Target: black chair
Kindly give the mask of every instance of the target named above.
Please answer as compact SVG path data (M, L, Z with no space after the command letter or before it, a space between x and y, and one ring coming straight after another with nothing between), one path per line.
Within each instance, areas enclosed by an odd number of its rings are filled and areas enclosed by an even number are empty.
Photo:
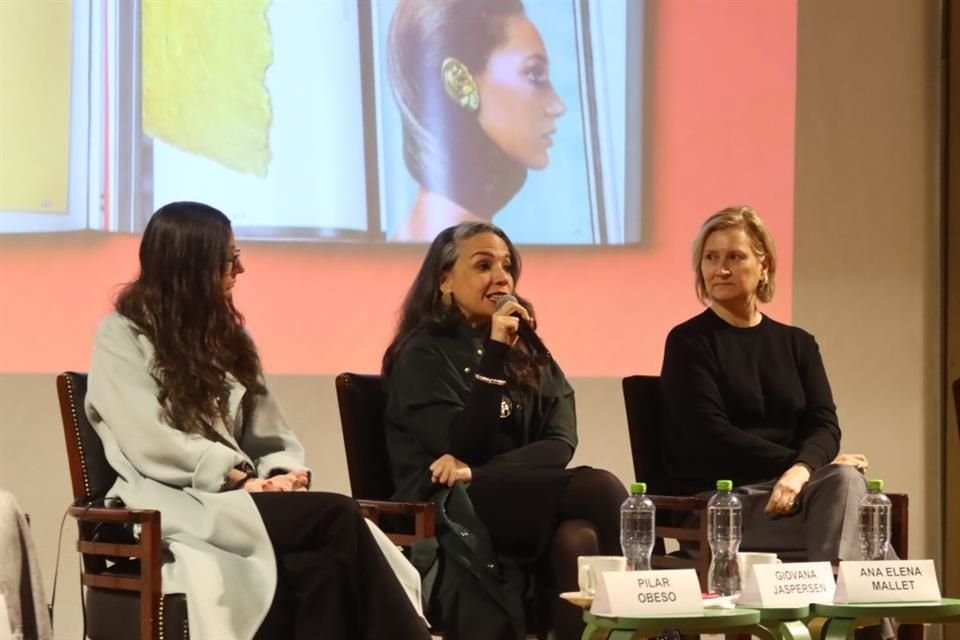
M657 509L655 533L656 541L651 560L651 567L664 569L691 568L696 570L703 591L707 592L707 576L712 555L707 540L707 520L705 516L707 499L693 496L674 496L669 488L660 442L659 431L663 416L659 377L635 375L623 378L622 385L635 478L647 483L649 494ZM683 549L667 554L665 542L668 538L682 542L692 553ZM684 526L683 522L692 512L700 515L697 526Z
M428 502L400 502L390 501L394 492L383 422L386 398L379 375L343 373L336 377L337 395L352 495L362 505L370 505L376 514L371 518L386 527L385 532L397 545L407 546L435 536L435 516L433 504ZM390 515L389 522L380 522L380 513ZM400 525L401 531L389 530L391 524ZM412 527L404 527L402 520L412 520Z
M77 547L82 559L81 582L85 588L84 611L86 635L91 640L129 640L134 637L143 640L186 640L190 637L185 594L161 594L162 545L160 511L128 509L118 502L106 504L103 498L116 479L116 473L106 460L101 441L87 419L84 408L87 383L86 373L64 372L56 379L74 499L67 512L79 522ZM139 538L132 534L133 525L140 525Z
M373 504L380 512L391 515L385 525L385 532L397 545L406 546L435 536L435 510L431 502L389 502L394 490L385 435L384 414L386 406L386 395L380 376L371 374L341 373L335 381L352 495L362 504ZM530 611L531 603L528 602L528 637L536 637L532 627L536 626ZM390 525L402 527L401 531L389 530ZM430 631L435 635L442 632L435 628Z
M658 511L656 532L657 544L651 562L653 567L670 568L696 568L702 588L706 592L707 578L711 554L707 538L706 499L693 496L673 496L667 482L659 434L664 418L659 376L635 375L623 378L622 383L634 470L637 479L646 481ZM887 494L892 503L891 524L891 545L901 559L906 559L908 549L908 496L904 494ZM682 550L668 555L664 553L664 538L684 541L689 553ZM694 527L678 526L689 513L699 513L698 525ZM786 561L805 561L802 551L778 553Z

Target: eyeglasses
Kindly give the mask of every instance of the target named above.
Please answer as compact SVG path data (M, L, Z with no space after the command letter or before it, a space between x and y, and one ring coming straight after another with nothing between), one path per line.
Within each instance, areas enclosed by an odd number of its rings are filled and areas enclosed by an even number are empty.
M239 251L237 251L227 260L226 265L226 272L230 273L234 273L238 271L243 269L241 261L241 255Z

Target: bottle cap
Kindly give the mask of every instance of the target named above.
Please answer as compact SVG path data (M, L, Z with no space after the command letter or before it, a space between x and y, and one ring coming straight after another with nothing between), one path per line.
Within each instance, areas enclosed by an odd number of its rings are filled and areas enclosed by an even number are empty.
M731 480L718 480L716 484L717 490L722 491L731 491L733 487L733 484Z
M883 490L884 483L882 479L871 479L867 481L867 485L868 491L874 492L878 492Z
M630 484L630 494L645 494L647 491L647 486L645 482L635 482Z

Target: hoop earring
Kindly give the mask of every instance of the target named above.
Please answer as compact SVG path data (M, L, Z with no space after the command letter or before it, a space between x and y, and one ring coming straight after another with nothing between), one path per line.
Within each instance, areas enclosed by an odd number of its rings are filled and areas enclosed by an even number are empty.
M452 306L453 302L453 297L451 291L444 291L441 296L441 303L444 308L448 309Z
M449 57L443 60L441 67L441 76L446 93L452 99L463 109L470 112L474 112L479 108L480 102L478 87L467 66L456 58Z

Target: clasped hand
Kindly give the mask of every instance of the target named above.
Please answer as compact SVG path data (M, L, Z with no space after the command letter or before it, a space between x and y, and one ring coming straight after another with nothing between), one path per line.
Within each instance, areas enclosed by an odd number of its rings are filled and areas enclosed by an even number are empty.
M764 510L768 514L784 515L794 512L799 504L799 495L805 485L809 480L811 475L810 469L806 465L797 463L793 465L782 474L772 489L770 498Z
M809 467L803 464L795 464L786 471L778 480L771 492L771 496L765 508L765 513L772 514L788 514L796 510L799 505L799 496L811 475ZM866 455L839 453L831 463L852 466L862 473L870 466Z
M262 492L277 492L306 491L309 480L309 475L304 471L298 470L283 474L279 474L268 478L250 478L243 484L243 489L251 493Z
M448 486L452 486L458 481L469 482L472 478L472 472L470 467L450 454L444 454L433 462L429 467L432 482Z

